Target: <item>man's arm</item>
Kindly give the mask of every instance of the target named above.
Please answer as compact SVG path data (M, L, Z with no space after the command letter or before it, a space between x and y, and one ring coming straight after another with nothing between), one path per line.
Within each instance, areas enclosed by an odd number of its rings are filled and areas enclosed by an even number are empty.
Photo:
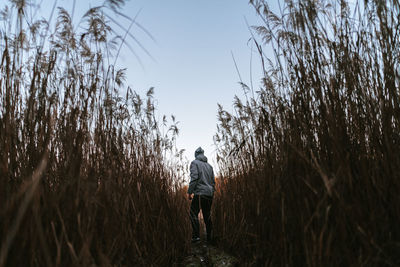
M187 193L190 195L192 194L197 184L199 178L198 169L195 163L193 161L190 166L190 177L191 177Z

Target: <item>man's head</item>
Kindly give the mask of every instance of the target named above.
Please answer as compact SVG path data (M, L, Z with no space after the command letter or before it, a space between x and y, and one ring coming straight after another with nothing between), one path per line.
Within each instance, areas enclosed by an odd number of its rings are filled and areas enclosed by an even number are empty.
M196 149L195 154L195 159L205 162L207 162L207 158L204 154L204 150L200 147Z
M196 159L198 155L204 154L204 150L200 147L196 149L195 153L195 157Z

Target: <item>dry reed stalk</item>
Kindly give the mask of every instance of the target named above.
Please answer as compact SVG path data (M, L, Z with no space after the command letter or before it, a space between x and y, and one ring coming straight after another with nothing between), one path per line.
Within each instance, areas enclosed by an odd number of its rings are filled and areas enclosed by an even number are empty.
M105 1L103 6L92 8L86 13L78 27L66 9L54 7L53 13L58 12L56 21L30 21L26 14L26 1L12 1L10 8L1 14L6 27L1 29L0 108L0 236L4 237L0 254L1 266L39 266L138 265L169 265L187 252L190 225L187 216L188 203L180 191L182 173L173 170L184 169L178 158L168 161L169 155L179 154L174 144L178 131L175 120L170 123L165 119L162 124L155 119L154 89L150 89L144 98L124 86L125 70L109 64L115 62L121 42L125 44L134 36L122 27L123 23L109 20L112 14L121 14L118 10L124 1ZM15 14L19 22L16 26L8 19ZM119 38L117 29L121 29L126 38ZM35 183L26 182L33 175ZM52 32L50 25L56 25ZM124 97L118 92L125 91ZM45 155L46 161L40 160Z
M251 0L252 4L265 24L253 28L263 41L252 38L261 56L265 76L260 89L253 98L247 95L245 102L236 97L234 101L234 115L220 107L218 131L215 140L218 147L218 157L223 182L219 184L214 209L216 230L221 232L220 243L237 253L247 264L277 266L394 266L400 265L399 250L400 231L396 227L400 213L398 192L400 188L399 177L400 121L399 91L400 76L397 72L400 58L398 53L400 30L399 18L400 6L398 1L284 1L278 14L273 12L265 0ZM275 54L273 59L265 58L264 45L260 43L270 44Z

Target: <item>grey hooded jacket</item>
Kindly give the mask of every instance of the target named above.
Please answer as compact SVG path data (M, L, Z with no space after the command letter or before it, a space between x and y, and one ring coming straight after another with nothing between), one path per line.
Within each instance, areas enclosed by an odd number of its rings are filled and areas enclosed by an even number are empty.
M195 152L195 160L192 161L190 167L190 181L188 190L188 194L203 195L209 196L213 196L215 189L215 179L213 169L211 165L207 163L207 159L204 155L204 151L200 146Z

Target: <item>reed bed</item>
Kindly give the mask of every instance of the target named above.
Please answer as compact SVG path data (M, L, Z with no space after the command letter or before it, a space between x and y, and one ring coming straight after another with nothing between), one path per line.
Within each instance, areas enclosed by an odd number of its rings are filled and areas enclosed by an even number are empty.
M13 1L1 11L2 26L0 33L0 162L0 266L103 266L170 265L187 252L190 233L190 224L187 217L188 204L183 193L179 191L182 167L177 160L171 161L168 155L178 153L174 144L178 131L175 121L157 120L152 88L144 98L124 85L125 69L116 69L115 63L122 45L129 45L124 37L133 35L125 29L122 35L118 35L123 24L111 18L124 18L119 10L124 1L108 0L103 5L88 10L78 27L72 23L70 14L63 8L53 8L54 23L50 20L30 20L27 1Z
M241 257L243 264L259 266L400 266L400 233L399 229L400 207L400 90L400 49L400 5L398 1L292 1L280 1L279 10L273 12L265 0L250 0L265 24L252 28L257 34L253 40L262 60L264 75L259 89L254 89L242 83L246 99L234 98L234 112L230 113L220 107L218 129L215 139L218 149L218 160L221 173L221 182L214 201L215 230L221 244ZM274 58L266 58L264 51L267 45L274 50Z

